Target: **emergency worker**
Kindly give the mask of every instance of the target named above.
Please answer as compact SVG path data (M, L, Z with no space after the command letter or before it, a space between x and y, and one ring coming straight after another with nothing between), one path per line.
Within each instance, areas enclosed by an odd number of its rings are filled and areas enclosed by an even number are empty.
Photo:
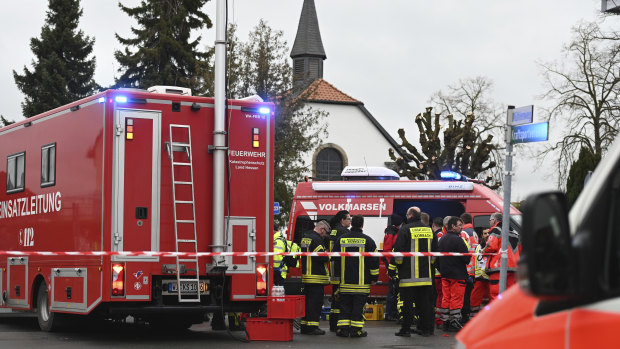
M273 256L274 281L274 285L280 286L284 285L284 281L288 274L288 269L292 267L299 267L299 257L290 255L286 256L278 255ZM299 246L295 243L286 239L286 237L283 233L276 231L273 236L274 240L274 245L273 250L280 253L285 252L300 252Z
M483 253L495 253L495 255L489 256L488 262L486 266L486 271L489 276L490 301L496 299L499 293L499 283L501 260L501 256L500 251L502 243L501 231L502 225L502 213L496 212L491 215L489 223L491 227L489 232L489 236L484 249ZM519 241L519 235L511 230L509 233L509 241L507 251L507 275L506 286L507 288L515 283L515 275L517 268L517 264L521 251L521 245Z
M345 257L335 257L335 273L340 279L340 316L337 325L337 335L341 337L367 337L367 332L363 331L364 321L364 306L370 291L370 285L376 283L379 273L379 257ZM335 243L334 252L377 252L375 241L362 231L364 219L360 214L352 217L352 226L351 231L342 235Z
M421 212L421 222L426 226L430 226L430 216L429 214L425 212Z
M323 303L324 290L324 286L329 284L328 257L316 256L304 256L301 260L303 290L305 297L305 315L301 322L301 334L323 335L326 333L318 327ZM326 252L323 243L323 239L330 233L331 228L327 222L323 220L317 223L314 230L308 231L304 233L300 246L302 252Z
M472 291L470 299L471 311L469 316L472 318L480 311L484 297L489 298L489 277L485 270L488 257L481 254L483 247L482 245L483 241L480 242L482 243L477 246L475 252L477 254L471 257L475 259L475 280L474 287Z
M439 259L439 264L442 277L442 306L440 310L445 331L451 331L458 332L462 327L461 319L462 315L461 312L463 304L467 275L467 265L470 260L470 256L441 256ZM457 217L451 217L448 223L448 232L439 240L439 252L447 252L468 253L468 248L465 242L460 236L463 225L463 221Z
M469 257L470 261L467 266L468 277L466 280L466 285L462 310L462 316L461 323L466 323L469 319L471 311L470 299L475 280L475 256L473 255ZM468 235L469 249L469 253L474 253L478 245L478 236L474 229L472 216L468 213L464 213L459 217L463 222L463 227L462 231Z
M330 311L329 326L331 332L335 332L337 329L337 325L340 311L338 303L339 295L339 282L340 284L339 276L335 275L334 262L338 257L330 258L330 282L332 286L332 294L330 300ZM343 210L340 211L331 219L330 224L332 228L328 237L329 241L329 251L332 252L336 241L344 234L349 232L349 228L351 225L351 217L349 211Z
M400 331L394 335L409 337L411 333L411 326L413 322L413 306L414 300L419 318L415 331L422 336L431 336L434 330L432 308L432 262L430 256L417 256L415 257L395 257L391 258L389 269L389 275L393 278L398 270L400 295L403 301L403 320ZM394 247L394 252L431 252L437 250L437 242L430 227L424 225L420 220L420 210L416 207L410 207L407 213L408 222L400 228Z
M274 282L274 285L281 286L284 284L284 279L286 279L287 269L283 259L284 256L280 255L274 255L273 258ZM283 235L279 231L275 231L273 235L273 251L276 253L280 253L287 252L287 242Z
M397 309L397 280L390 278L389 281L389 289L386 298L385 320L390 321L394 321L398 319L399 315ZM394 214L390 217L391 224L384 230L383 251L386 252L392 252L393 247L398 231L403 220L401 216ZM387 270L389 266L389 259L382 257Z

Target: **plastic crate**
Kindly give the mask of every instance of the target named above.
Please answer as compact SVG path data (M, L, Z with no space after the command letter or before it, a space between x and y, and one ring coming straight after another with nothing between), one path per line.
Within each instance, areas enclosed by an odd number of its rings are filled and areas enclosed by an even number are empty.
M323 307L321 313L321 320L330 320L331 307Z
M367 304L365 307L365 312L364 316L366 320L383 320L384 318L384 306L381 304Z
M267 308L267 317L270 319L296 319L305 316L305 296L284 296L282 297L268 297Z
M293 337L293 320L289 319L279 319L257 318L246 318L246 331L248 340L271 341L292 341Z

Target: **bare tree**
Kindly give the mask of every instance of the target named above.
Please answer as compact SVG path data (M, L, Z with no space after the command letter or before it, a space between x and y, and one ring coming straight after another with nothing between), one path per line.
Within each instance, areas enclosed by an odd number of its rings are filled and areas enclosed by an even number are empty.
M560 140L545 147L538 155L539 161L543 161L549 156L554 156L554 162L558 170L558 187L564 187L570 167L581 148L585 147L596 157L601 158L618 132L620 102L619 98L620 68L620 45L615 40L607 40L610 36L602 31L597 23L581 23L573 28L574 37L571 42L564 47L563 52L567 60L565 64L555 62L549 63L540 63L545 79L547 90L541 97L552 102L552 106L547 112L547 119L566 123Z
M475 115L471 128L476 142L483 143L490 135L498 139L503 139L505 123L505 110L502 105L494 101L491 97L493 82L490 78L483 76L478 76L458 80L455 84L447 86L446 92L440 91L433 94L429 101L437 112L444 118L451 114L458 118L466 119L469 115ZM499 188L502 182L502 166L492 166L479 174L489 179L494 178L494 187ZM501 151L505 148L502 144L494 144L488 156L490 161L497 164L503 163L504 157Z
M476 119L474 114L470 112L462 119L457 120L451 113L442 118L441 113L432 114L432 108L428 107L425 112L417 115L415 120L419 133L419 148L408 141L402 128L398 130L401 141L400 147L404 157L399 157L393 149L389 149L389 156L396 162L398 173L411 179L440 179L440 171L449 170L455 171L475 179L480 174L496 167L496 162L490 158L490 154L496 147L492 142L493 136L489 134L483 139L473 128ZM495 182L489 185L493 190L500 186L499 178L495 178ZM439 125L443 119L448 122L446 126ZM494 178L490 175L486 178L486 182L490 182Z

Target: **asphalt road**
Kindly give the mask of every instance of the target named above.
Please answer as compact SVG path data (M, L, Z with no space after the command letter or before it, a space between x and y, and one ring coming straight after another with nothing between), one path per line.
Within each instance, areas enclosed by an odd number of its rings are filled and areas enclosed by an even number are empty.
M360 347L394 349L417 348L450 348L455 344L454 333L447 334L437 329L433 337L422 337L414 334L409 338L396 337L394 334L399 328L394 322L377 321L366 321L366 329L369 335L365 338L340 338L331 333L321 336L302 335L295 329L293 341L283 342L262 341L242 342L246 335L242 332L213 331L208 323L196 325L187 330L177 332L153 331L147 325L130 323L114 323L82 324L81 328L55 333L47 333L39 330L36 318L31 314L0 314L0 348L35 348L39 349L96 348L132 349L147 348L194 348L217 347L217 349L246 347L251 348L317 348L317 346L328 346L332 348L356 348ZM321 327L326 330L329 324L323 320Z

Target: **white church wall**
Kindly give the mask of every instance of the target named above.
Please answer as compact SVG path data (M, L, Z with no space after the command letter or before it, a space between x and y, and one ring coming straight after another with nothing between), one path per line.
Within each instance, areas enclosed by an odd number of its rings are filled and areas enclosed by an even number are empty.
M344 151L348 162L346 165L359 166L385 166L384 163L390 160L388 151L391 146L381 133L359 108L355 105L330 104L316 103L307 103L314 109L319 109L327 111L330 115L326 118L328 133L328 137L323 140L323 144L328 143L335 144ZM309 168L308 175L312 169L312 162L314 151L304 155L304 162Z

